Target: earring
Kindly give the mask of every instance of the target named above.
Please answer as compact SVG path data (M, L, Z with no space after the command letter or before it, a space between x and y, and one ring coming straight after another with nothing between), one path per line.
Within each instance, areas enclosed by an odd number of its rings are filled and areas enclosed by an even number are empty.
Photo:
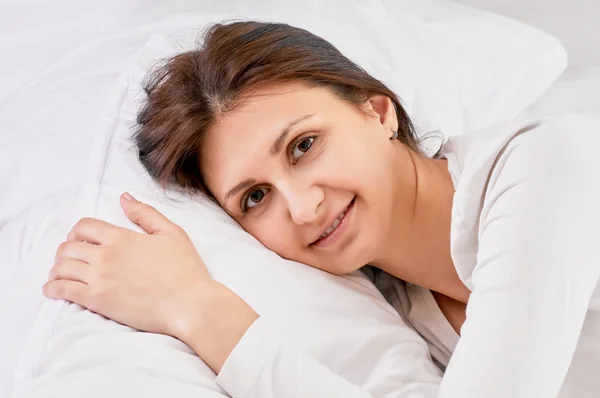
M399 136L398 131L392 131L393 133L391 137L390 136L390 141L392 141L396 139L398 139Z

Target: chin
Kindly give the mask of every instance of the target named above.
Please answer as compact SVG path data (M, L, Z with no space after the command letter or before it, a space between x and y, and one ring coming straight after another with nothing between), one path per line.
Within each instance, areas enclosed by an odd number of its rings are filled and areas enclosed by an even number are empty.
M377 251L378 247L372 244L374 242L356 242L342 253L344 254L331 259L322 259L322 261L323 269L335 275L343 275L352 273L371 263L376 258L375 254Z
M357 261L356 257L344 256L350 258L346 261L343 259L338 258L330 261L322 260L317 268L325 271L335 275L344 275L349 274L358 270L367 264L361 261Z

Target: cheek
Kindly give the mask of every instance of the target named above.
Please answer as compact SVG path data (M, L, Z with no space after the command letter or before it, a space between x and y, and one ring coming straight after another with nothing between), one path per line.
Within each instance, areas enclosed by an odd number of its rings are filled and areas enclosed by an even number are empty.
M293 258L294 254L292 245L290 243L294 241L292 232L289 225L283 217L277 217L271 214L264 213L255 217L250 216L244 221L240 223L243 228L254 237L263 245L270 250L275 252L281 256L287 258Z
M390 159L391 155L387 147L382 147L365 136L369 133L354 133L362 135L357 140L347 140L336 146L336 148L332 148L327 160L328 166L321 169L323 173L327 173L331 178L339 180L344 186L344 188L355 191L360 194L367 195L380 195L379 189L388 186L392 171Z

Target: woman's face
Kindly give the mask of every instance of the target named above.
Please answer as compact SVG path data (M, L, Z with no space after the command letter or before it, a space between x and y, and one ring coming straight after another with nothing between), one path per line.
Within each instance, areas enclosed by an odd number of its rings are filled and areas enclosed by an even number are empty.
M268 248L285 258L307 264L335 274L345 274L373 262L399 238L398 231L402 230L399 220L409 220L412 213L416 186L413 163L405 146L389 139L398 125L392 103L386 96L376 96L365 104L362 112L323 87L311 87L298 82L265 88L255 93L245 103L223 117L208 133L200 157L200 165L208 187L223 208L246 230Z

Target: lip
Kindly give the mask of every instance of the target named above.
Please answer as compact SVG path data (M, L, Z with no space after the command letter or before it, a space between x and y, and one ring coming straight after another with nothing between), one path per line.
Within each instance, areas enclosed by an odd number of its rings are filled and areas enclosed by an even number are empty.
M353 213L355 201L356 197L354 197L346 208L339 213L327 224L327 228L332 225L334 221L338 218L341 213L345 211L345 213L339 224L335 230L325 238L318 238L309 245L319 247L324 247L329 246L338 241L340 237L347 228L350 217Z

